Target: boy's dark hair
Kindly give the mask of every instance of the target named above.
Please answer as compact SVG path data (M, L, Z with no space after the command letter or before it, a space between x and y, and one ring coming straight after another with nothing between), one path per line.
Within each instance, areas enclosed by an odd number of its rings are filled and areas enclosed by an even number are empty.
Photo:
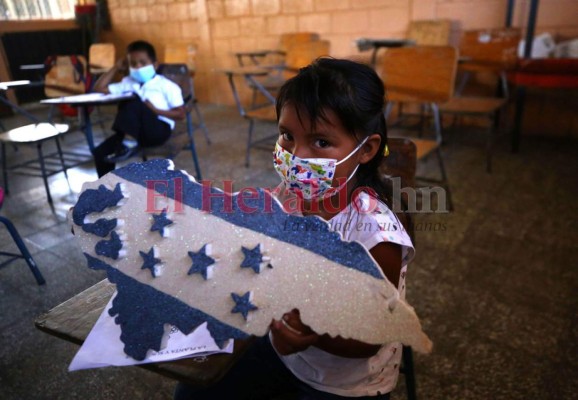
M277 120L279 119L283 106L289 103L296 105L296 112L301 121L301 112L305 112L313 128L318 118L327 121L326 110L333 110L345 128L360 142L366 137L377 132L381 137L381 143L375 156L368 163L359 165L355 188L366 187L373 189L379 198L392 208L392 190L391 183L385 181L378 170L384 158L384 151L387 140L387 133L384 115L385 95L384 84L372 68L366 65L348 60L327 58L320 58L308 66L300 69L298 75L287 81L281 88L276 101Z
M133 53L131 52L141 51L146 52L148 56L152 62L157 62L156 53L154 46L148 42L142 40L138 40L131 43L127 46L127 53Z

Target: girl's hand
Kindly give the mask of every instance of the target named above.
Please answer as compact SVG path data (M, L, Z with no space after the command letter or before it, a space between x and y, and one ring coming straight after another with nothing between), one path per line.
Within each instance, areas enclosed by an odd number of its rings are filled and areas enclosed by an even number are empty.
M301 322L298 309L291 310L291 312L284 314L281 321L273 320L270 326L272 337L272 344L280 355L287 355L302 351L314 344L319 340L319 335L314 332L310 327Z

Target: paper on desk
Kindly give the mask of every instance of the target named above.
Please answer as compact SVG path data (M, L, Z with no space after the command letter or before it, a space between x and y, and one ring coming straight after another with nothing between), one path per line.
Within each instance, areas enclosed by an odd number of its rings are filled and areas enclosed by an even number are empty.
M63 97L50 99L46 99L41 101L41 103L62 103L75 104L92 103L114 101L116 100L127 99L133 96L133 92L125 92L123 93L115 94L93 93L89 93Z
M217 353L233 353L233 339L221 350L215 343L206 327L206 322L188 335L184 335L175 327L168 327L163 338L164 348L157 352L150 350L144 361L137 361L125 354L123 350L124 344L120 341L121 328L114 322L114 318L110 316L108 312L112 305L112 301L116 295L115 293L105 308L82 346L73 359L69 367L69 371L110 366L124 366L167 361L196 356L204 356Z

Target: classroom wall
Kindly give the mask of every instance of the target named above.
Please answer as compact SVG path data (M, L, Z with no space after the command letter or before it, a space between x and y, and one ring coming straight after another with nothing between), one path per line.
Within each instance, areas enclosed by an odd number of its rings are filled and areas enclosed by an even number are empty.
M425 19L449 19L453 20L452 41L457 44L461 30L468 29L502 27L505 21L507 0L108 0L113 30L105 34L104 39L115 42L120 52L129 41L141 38L151 41L159 50L161 57L163 45L171 41L193 43L198 47L196 62L197 66L196 85L200 101L223 104L233 104L232 96L224 75L218 72L219 68L236 65L232 51L276 48L281 32L312 31L320 33L323 39L331 40L331 52L334 57L345 57L359 54L353 42L357 37L404 37L409 21ZM578 37L578 25L574 17L578 14L578 0L540 0L537 32L549 31L559 38ZM513 25L522 27L526 24L529 0L517 0ZM569 126L561 127L558 131L566 132L578 130L576 121L571 121Z

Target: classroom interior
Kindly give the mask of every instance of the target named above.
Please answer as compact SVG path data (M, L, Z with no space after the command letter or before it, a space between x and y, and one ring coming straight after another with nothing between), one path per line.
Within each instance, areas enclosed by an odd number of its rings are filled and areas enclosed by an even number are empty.
M56 19L43 18L40 8L21 18L9 17L9 2L0 3L0 97L0 141L5 147L0 157L8 168L1 185L5 192L0 202L0 217L11 220L47 283L39 285L24 259L0 258L0 399L171 399L176 380L139 367L109 367L70 372L66 371L79 346L39 330L34 323L43 314L106 278L104 272L89 270L66 217L86 182L97 179L80 115L39 101L47 98L44 72L21 70L20 65L44 64L48 52L89 55L90 42L107 43L120 58L127 44L140 38L154 44L161 62L185 64L194 82L195 101L192 113L194 148L191 152L187 123L177 122L178 140L147 157L171 157L176 167L222 187L225 181L234 181L234 187L276 187L279 179L271 164L277 126L269 112L275 89L255 90L255 82L286 78L275 69L263 69L256 63L302 63L318 54L351 59L373 65L381 75L397 60L395 51L420 48L418 41L439 38L422 27L410 44L411 28L421 21L444 22L447 45L460 50L468 31L483 42L508 24L515 33L516 49L500 68L466 70L471 56L460 59L455 51L447 101L463 97L492 98L500 109L464 115L441 109L441 131L436 134L432 111L410 105L393 107L387 135L432 144L424 158L414 153L415 177L438 178L442 159L446 181L433 184L451 190L451 204L433 199L429 209L417 208L413 215L417 256L407 270L407 302L415 308L424 330L434 343L432 354L413 353L416 399L578 399L578 324L577 305L578 213L574 204L578 194L578 94L576 58L563 66L561 85L535 86L521 73L517 44L532 28L535 38L547 32L558 43L578 38L578 3L573 0L216 0L110 0L80 2ZM68 131L57 135L64 152L80 152L65 173L58 172L47 179L51 203L42 177L21 174L11 167L39 157L35 143L9 142L4 132L47 120L68 126ZM110 135L116 104L105 104L91 109L93 141L97 144ZM292 58L282 38L311 33L321 46ZM0 252L20 253L9 231L0 224ZM410 399L403 373L391 399ZM383 48L369 41L360 46L360 38L382 39L396 48ZM55 140L42 141L44 155L57 153ZM32 84L2 88L2 82L29 79ZM238 54L258 54L267 48L275 51L253 59L249 57L240 62ZM519 96L524 96L524 111L516 127ZM252 137L256 144L247 149L249 123L254 123ZM500 85L503 68L507 79L507 91ZM119 165L142 161L137 155ZM388 95L392 102L397 97L393 87ZM95 7L103 21L96 25ZM278 399L293 399L290 392ZM489 134L494 141L488 153ZM264 107L251 108L254 100ZM535 26L529 22L535 10ZM408 86L420 80L412 76ZM19 106L12 111L7 103Z

